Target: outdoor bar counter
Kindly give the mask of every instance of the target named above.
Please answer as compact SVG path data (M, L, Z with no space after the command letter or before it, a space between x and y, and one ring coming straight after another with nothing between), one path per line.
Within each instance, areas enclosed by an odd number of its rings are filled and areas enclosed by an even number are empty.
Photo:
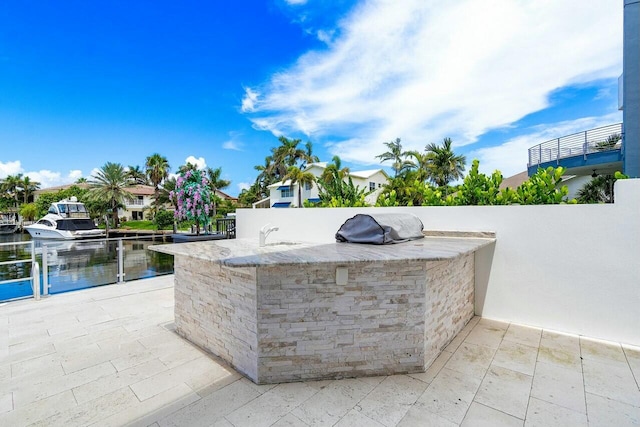
M372 245L345 243L328 244L281 242L260 247L257 240L244 239L211 241L153 246L152 250L175 255L175 323L178 334L222 359L258 384L418 372L423 372L474 315L474 252L496 241L493 234L481 232L480 237L432 237L389 245Z

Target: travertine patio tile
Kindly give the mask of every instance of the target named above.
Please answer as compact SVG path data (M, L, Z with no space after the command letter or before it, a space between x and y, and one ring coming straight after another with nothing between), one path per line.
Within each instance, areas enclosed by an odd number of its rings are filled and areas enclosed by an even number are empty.
M585 404L585 397L583 379L582 373L571 368L567 368L560 365L538 362L532 384L531 396L547 402L551 403L582 413L586 413Z
M465 339L477 324L481 318L475 315L460 332L459 334L454 337L450 343L446 346L444 350L451 353L455 352L460 345Z
M640 348L473 317L425 373L276 385L257 385L176 335L171 328L173 300L172 278L158 278L120 286L112 286L55 296L39 302L23 301L2 305L0 317L0 426L43 425L141 426L192 425L235 427L244 425L305 426L309 425L368 426L425 426L480 425L487 420L493 425L522 425L522 420L504 412L506 407L526 395L525 388L509 392L509 376L524 377L531 373L537 345L539 349L525 419L526 425L585 425L588 413L589 426L639 425L638 381L640 372ZM507 384L495 393L490 389L500 382Z
M80 426L87 426L100 421L113 414L121 411L125 411L133 406L138 402L136 397L129 388L124 388L108 394L92 401L58 412L33 424L33 426L45 426L58 425L67 427Z
M367 397L360 401L359 405L362 413L368 417L376 420L382 424L388 426L395 426L405 415L412 404L414 404L427 387L427 383L417 380L405 375L395 375L388 377L375 388Z
M61 376L49 377L45 375L41 377L30 377L37 381L34 383L28 383L24 381L17 382L14 388L14 405L18 408L60 393L71 390L75 387L94 381L102 377L115 373L115 369L108 361L101 364L68 374Z
M13 404L13 394L4 392L5 393L0 393L0 414L11 411L14 409Z
M637 347L623 344L622 347L626 357L628 363L634 375L637 384L640 388L640 347Z
M130 386L141 402L180 383L185 383L200 376L206 375L209 370L219 371L220 367L215 361L205 356L199 358L172 369L168 369L148 378L138 382Z
M507 341L515 342L516 343L533 347L539 347L542 334L542 329L515 324L511 323L508 328L503 339Z
M554 364L581 372L582 368L580 352L579 338L576 336L560 334L547 331L543 331L538 354L538 362L542 362Z
M11 366L7 364L8 365L0 365L0 390L2 390L2 384L7 381L11 378ZM60 369L61 371L61 366Z
M146 427L155 420L163 418L172 413L198 400L199 397L185 384L180 384L170 389L162 392L143 402L136 402L133 407L128 408L113 415L104 420L99 421L91 425L91 427L119 427L125 425L128 427Z
M589 393L586 393L587 409L587 413L590 427L609 427L614 426L619 427L636 426L640 425L640 407L634 406Z
M483 346L495 349L498 348L506 332L509 325L508 323L501 322L485 319L481 319L465 339L464 342Z
M113 359L110 360L110 361L117 371L123 371L156 358L156 356L153 352L148 350L144 350L144 351L136 353L130 353L122 355L112 354Z
M226 416L227 419L236 427L253 427L270 426L303 402L317 393L317 390L302 383L291 383L287 384L280 384L272 389Z
M490 365L496 350L491 348L470 343L464 342L449 359L445 364L445 368L449 369L480 379L482 379Z
M492 361L492 365L516 371L528 375L532 376L534 372L538 353L538 348L525 345L512 341L503 340Z
M522 427L524 422L523 420L486 406L473 401L461 425L463 427Z
M397 427L457 427L459 423L454 423L431 412L421 405L414 405L409 410L403 419L398 423Z
M505 413L521 419L525 418L531 387L532 377L518 372L496 366L492 366L487 373L475 397L475 401Z
M193 427L204 426L208 426L218 420L222 420L226 414L227 415L260 396L261 395L241 381L236 381L228 386L192 403L169 415L164 418L158 420L158 424L162 427L169 426L188 426Z
M588 425L586 413L577 412L565 407L560 406L538 399L531 397L529 403L526 418L525 427L565 427L569 426L576 427L587 427Z
M640 392L628 364L615 362L603 363L590 360L583 360L585 392L591 393L639 407L640 407Z
M612 361L626 363L626 358L623 350L620 344L598 340L580 337L581 355L583 359L596 361L605 363Z
M62 366L59 355L55 353L47 353L47 354L33 358L28 358L30 359L16 361L11 364L11 374L12 378L39 373L45 375L50 371L56 371L57 368Z
M148 362L120 372L115 372L79 386L72 389L74 396L79 404L92 400L145 379L167 369L165 365L156 358Z
M322 426L326 425L331 426L337 422L360 401L373 390L373 386L357 379L346 379L344 380L334 381L321 390L310 399L304 402L292 411L292 414L307 424L314 426Z
M352 410L335 425L335 427L384 427L384 425L370 418L358 411L354 409Z
M14 410L13 411L0 414L0 425L5 426L17 427L30 425L41 420L47 419L57 413L77 406L76 402L70 390L38 401Z
M445 367L441 371L416 402L415 406L419 406L454 423L461 423L481 383L481 378L466 375L449 369Z
M430 384L451 357L453 354L446 351L443 351L435 360L430 366L424 373L419 373L409 374L410 377L417 379L426 383Z
M2 357L1 365L10 364L19 364L22 362L48 355L54 354L56 350L53 344L46 342L39 342L38 344L25 346L18 344L16 346L8 345L6 355Z
M83 335L85 336L74 337L70 339L60 340L51 340L52 344L56 351L63 357L67 357L86 351L99 350L100 348L91 335Z
M283 417L278 421L270 427L300 427L309 426L307 424L292 414L290 413Z

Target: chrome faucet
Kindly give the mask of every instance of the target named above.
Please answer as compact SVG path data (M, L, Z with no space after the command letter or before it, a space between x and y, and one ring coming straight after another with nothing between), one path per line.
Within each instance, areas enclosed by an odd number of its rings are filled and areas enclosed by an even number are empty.
M278 231L280 229L277 227L271 226L271 224L265 224L261 229L259 235L259 245L260 247L264 247L266 238L270 233L274 231Z

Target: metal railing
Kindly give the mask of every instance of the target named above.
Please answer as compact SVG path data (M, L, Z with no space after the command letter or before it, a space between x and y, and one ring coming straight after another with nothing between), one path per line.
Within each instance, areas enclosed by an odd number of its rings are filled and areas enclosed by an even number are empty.
M618 149L621 147L622 137L622 123L619 123L597 128L583 132L573 134L547 141L530 148L528 151L528 167L552 161L558 161L563 158L578 156L582 156L586 159L588 154Z
M16 250L4 258L11 258L0 262L0 266L26 264L31 263L30 267L14 268L9 272L5 270L3 274L9 275L10 279L0 281L0 292L3 285L21 286L21 294L6 296L13 292L10 286L0 293L0 301L32 297L37 300L48 294L111 284L123 284L128 273L131 280L173 273L173 264L170 258L152 264L149 257L167 256L147 250L146 246L157 240L152 237L137 237L121 237L116 239L54 240L22 241L0 243L0 253L4 247L29 246L30 257L24 257L26 251ZM27 293L23 286L26 281L30 282L32 294ZM93 265L93 259L101 259ZM51 282L52 278L54 283L53 289Z
M35 251L35 246L33 241L23 241L19 242L12 242L0 243L0 248L11 246L25 246L30 247L29 249L30 256L27 258L18 258L19 254L16 250L16 259L0 261L0 266L9 265L18 265L31 263L31 268L29 272L27 268L23 269L24 274L19 274L17 278L12 279L0 280L0 286L15 283L19 283L28 280L30 283L34 298L39 301L40 297L40 277L39 266L36 260Z

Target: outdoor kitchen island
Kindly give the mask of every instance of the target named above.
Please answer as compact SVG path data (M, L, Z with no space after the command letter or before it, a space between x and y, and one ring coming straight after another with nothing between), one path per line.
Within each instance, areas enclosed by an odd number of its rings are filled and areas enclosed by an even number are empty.
M477 250L496 241L490 233L484 237L432 237L389 245L371 245L347 243L320 244L284 242L260 247L257 241L245 239L211 241L153 246L152 250L175 255L175 322L177 332L188 340L225 361L255 382L261 384L320 379L421 372L428 368L442 350L474 315L474 255Z

